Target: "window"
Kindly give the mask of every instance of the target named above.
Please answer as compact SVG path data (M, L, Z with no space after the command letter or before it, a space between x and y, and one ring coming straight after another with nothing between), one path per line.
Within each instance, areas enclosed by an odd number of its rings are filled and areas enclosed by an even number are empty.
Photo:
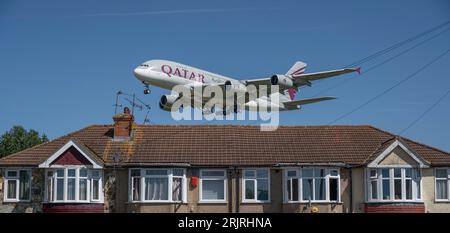
M377 199L378 191L378 187L377 189L378 182L377 169L371 169L369 173L370 174L369 176L370 190L371 199Z
M299 181L297 175L297 171L293 170L294 171L288 171L287 174L287 182L286 186L287 188L287 192L288 200L291 201L298 201L299 195Z
M186 191L186 184L185 169L174 168L176 169L130 169L130 200L136 202L180 202L185 201Z
M441 168L435 170L435 174L436 198L437 201L450 201L449 192L450 184L449 186L450 180L450 169L446 168L445 169Z
M74 201L75 200L76 190L75 184L77 179L76 178L76 169L68 169L67 172L67 200L72 201Z
M92 170L91 173L91 181L92 179L91 186L92 184L91 191L91 197L93 201L100 201L100 195L101 183L101 179L100 172L96 170Z
M330 201L339 201L339 174L337 170L330 170L329 177L329 197Z
M225 170L201 170L200 177L200 201L204 201L209 202L207 201L218 202L216 201L222 202L226 201L226 192L225 194L226 187L226 183L227 179Z
M63 169L59 169L57 170L56 171L56 200L59 201L63 201L64 199L64 186L65 174L64 176L65 170ZM50 199L49 201L51 201Z
M269 201L269 173L270 173L269 169L244 169L243 172L243 202L255 202L259 201L261 202L265 202Z
M168 191L168 182L169 184L168 174L167 170L145 170L145 185L144 200L169 200L168 197L169 196Z
M131 201L140 201L141 199L140 191L141 183L141 170L139 169L133 169L130 171L131 187Z
M47 202L67 202L71 203L82 202L102 202L102 184L101 171L99 170L90 169L83 167L66 167L68 168L49 169L46 171L45 188L46 186L45 194Z
M368 180L367 184L368 194L368 200L376 202L389 201L387 202L396 201L421 201L421 178L419 169L407 168L375 168L373 169L369 169L367 174Z
M80 169L79 170L79 200L86 201L88 196L88 172L86 168L82 168ZM98 186L97 189L98 191Z
M288 202L298 202L296 201L305 202L336 202L340 201L340 177L338 169L319 168L309 167L308 168L294 169L290 169L286 170L285 175L286 178L285 197Z
M172 182L172 201L178 202L183 200L183 190L184 170L182 169L173 169Z
M5 180L4 201L13 201L15 202L20 201L29 201L31 198L31 170L27 169L20 169L16 170L6 170Z

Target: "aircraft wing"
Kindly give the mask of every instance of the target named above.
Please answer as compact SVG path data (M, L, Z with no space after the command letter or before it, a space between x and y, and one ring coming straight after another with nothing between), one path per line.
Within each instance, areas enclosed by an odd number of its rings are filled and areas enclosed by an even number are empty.
M344 69L341 69L328 71L312 73L303 74L292 76L295 81L295 83L303 84L303 83L331 77L340 75L353 72L357 72L360 73L360 68L348 68Z
M360 68L345 68L347 69L342 69L320 72L295 75L293 75L287 76L294 80L294 84L296 84L298 88L299 87L305 85L311 85L311 81L332 77L348 73L355 72L361 73L360 72ZM271 82L270 78L264 78L260 79L245 80L246 85L252 84L258 87L258 85L266 85L270 86Z
M337 99L334 97L320 97L318 98L313 98L300 100L283 102L284 107L288 110L291 110L298 109L298 106L314 103L323 101Z

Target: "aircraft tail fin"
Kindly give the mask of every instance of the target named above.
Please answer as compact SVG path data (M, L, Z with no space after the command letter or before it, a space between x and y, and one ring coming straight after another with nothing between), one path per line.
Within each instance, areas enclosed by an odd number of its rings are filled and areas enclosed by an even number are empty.
M299 75L305 72L305 69L307 65L306 63L299 61L297 61L288 71L286 74L286 75L290 75L295 76Z
M297 89L295 88L288 88L290 89L286 89L284 92L284 95L288 97L289 97L290 100L294 100L295 97L297 93Z

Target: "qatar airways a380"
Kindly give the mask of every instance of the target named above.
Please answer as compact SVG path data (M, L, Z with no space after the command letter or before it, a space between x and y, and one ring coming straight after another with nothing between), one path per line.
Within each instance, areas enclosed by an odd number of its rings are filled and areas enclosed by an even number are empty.
M298 61L284 74L275 74L268 77L259 79L239 80L210 72L197 68L175 62L166 60L150 60L143 63L134 69L134 74L137 79L145 85L144 94L150 94L149 85L155 86L170 90L177 86L185 87L193 91L197 87L219 87L225 92L229 91L234 92L243 93L246 97L243 102L234 101L231 107L225 106L225 97L221 103L214 102L213 105L207 106L211 98L202 98L200 105L203 112L214 113L214 107L218 104L222 104L223 114L226 114L232 111L235 113L243 109L253 111L261 111L261 106L268 107L279 111L296 110L300 109L302 105L335 99L335 97L324 97L296 100L294 99L299 87L304 86L311 86L314 81L353 72L360 72L360 68L350 68L310 73L305 73L306 64L302 62ZM174 111L179 110L172 108L173 104L183 96L177 93L172 93L161 97L159 104L160 108L167 111ZM273 85L278 87L276 92L269 92L265 95L261 95L251 98L248 92L255 89L249 86L259 89L262 85L266 87L270 90ZM276 102L272 100L273 95L277 95Z

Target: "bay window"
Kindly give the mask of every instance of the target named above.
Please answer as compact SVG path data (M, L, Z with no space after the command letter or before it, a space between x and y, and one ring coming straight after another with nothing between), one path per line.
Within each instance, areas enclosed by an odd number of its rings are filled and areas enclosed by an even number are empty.
M200 196L200 201L205 202L226 202L226 189L227 185L226 183L227 179L225 170L200 170L200 191L199 189Z
M46 170L45 179L45 197L47 202L57 202L70 203L87 202L85 203L94 202L102 202L102 184L101 171L99 170L90 169L83 167L61 167L63 168L48 169Z
M420 170L411 168L391 167L384 168L372 168L367 170L367 179L368 201L373 202L396 202L421 201L421 179Z
M129 197L132 202L186 202L186 184L185 169L173 168L175 169L130 169L130 193Z
M30 201L31 197L31 170L27 169L19 169L15 170L6 170L5 174L4 185L4 201L9 202Z
M437 168L435 171L435 187L436 198L435 196L436 201L450 201L450 194L449 196L450 188L450 169L446 168Z
M269 178L270 173L269 169L244 169L243 172L242 191L243 189L243 202L269 202L269 189L270 191L269 183L270 179Z
M285 199L288 202L340 202L340 177L338 169L321 168L313 167L307 167L309 168L287 169L285 172Z

